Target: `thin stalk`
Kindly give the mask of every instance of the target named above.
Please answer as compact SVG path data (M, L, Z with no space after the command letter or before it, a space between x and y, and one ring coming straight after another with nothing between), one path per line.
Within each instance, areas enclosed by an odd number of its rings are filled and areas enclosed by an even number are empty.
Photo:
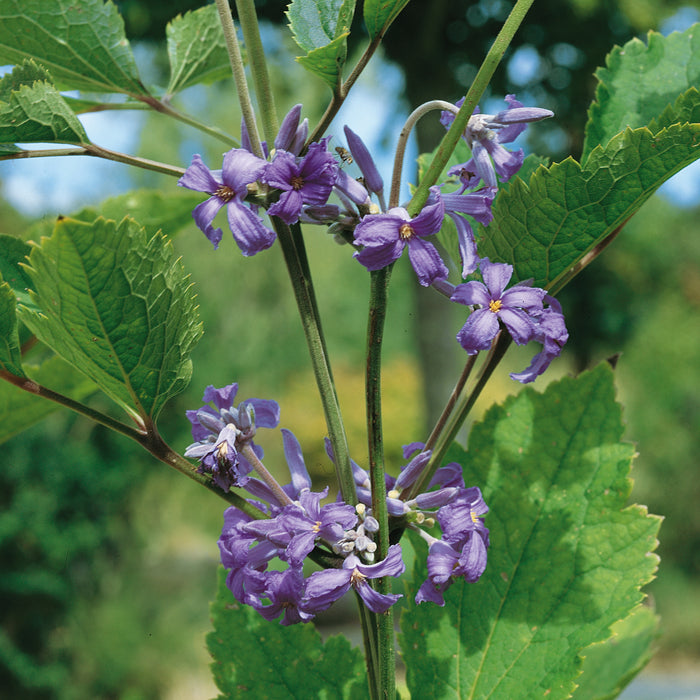
M278 483L257 456L249 443L247 443L241 448L241 452L251 465L259 477L270 489L282 507L293 503L292 499L286 494Z
M425 488L432 478L435 472L440 466L445 455L494 370L503 357L511 342L511 338L508 334L501 331L495 338L488 355L481 368L477 379L474 388L457 402L450 418L449 425L440 434L436 441L436 445L428 462L418 478L410 488L407 499L413 498Z
M365 650L365 661L367 669L368 679L368 684L370 692L370 700L380 700L378 681L376 673L378 666L377 659L376 636L376 627L373 623L374 614L366 607L360 596L356 593L355 595L358 606L360 620L363 639L363 646Z
M137 422L138 427L132 427L103 413L41 385L26 377L18 377L0 369L0 378L29 393L50 400L135 441L160 461L170 466L201 485L252 517L257 519L265 516L244 499L232 492L225 492L215 485L209 477L196 471L191 463L168 446L159 435L153 423L136 416L132 416Z
M264 157L258 131L254 112L245 74L245 70L233 20L227 0L215 0L223 30L239 101L244 122L249 136L252 152L259 157Z
M389 548L389 530L386 494L381 411L381 353L387 305L387 292L393 264L380 270L371 272L371 284L368 329L366 377L367 424L370 476L372 495L372 513L379 524L377 553L379 561L385 559ZM375 616L377 623L378 680L382 698L395 698L395 661L393 611L391 607L385 613ZM376 590L383 595L391 593L391 580L387 575L376 580Z
M353 504L357 502L356 492L345 431L334 382L312 281L299 224L294 224L291 228L275 216L271 218L278 236L294 293L309 351L334 455L336 472L342 497L346 503Z
M460 111L456 106L451 103L441 100L433 100L421 105L412 112L406 120L398 138L393 167L389 204L390 208L398 205L403 164L408 139L413 128L420 118L431 111L438 110L446 110L451 111L456 114Z
M317 141L322 137L342 105L352 87L381 43L382 34L372 40L345 81L335 90L332 98L325 112L311 134L306 145Z
M0 155L0 160L8 160L43 157L72 156L89 156L98 157L174 176L179 178L184 174L185 170L181 168L158 162L109 150L93 144L87 144L83 146L64 148L26 150Z
M443 138L437 152L420 182L407 208L412 218L421 210L429 196L429 188L436 183L455 148L477 104L483 95L498 65L534 0L518 0L514 6L489 51L466 95L464 102L450 128Z
M459 396L462 392L470 375L476 361L477 355L468 356L467 362L454 387L449 398L428 439L425 444L424 450L432 450L439 436L445 427Z
M273 94L271 88L265 55L260 34L257 16L253 0L236 0L236 6L246 48L256 95L258 108L261 116L264 137L271 148L279 128L277 119Z

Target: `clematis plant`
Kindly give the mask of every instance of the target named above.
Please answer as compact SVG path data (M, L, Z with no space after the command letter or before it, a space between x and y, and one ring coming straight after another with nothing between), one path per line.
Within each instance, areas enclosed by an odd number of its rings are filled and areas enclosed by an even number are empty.
M505 95L506 109L485 111L487 87L533 0L517 0L465 95L440 95L415 109L393 140L394 168L387 173L361 135L366 125L334 120L354 84L407 2L366 0L362 7L364 48L354 68L346 66L354 3L292 0L287 15L305 70L333 90L325 111L298 102L279 120L266 55L253 1L235 3L249 63L245 63L229 4L221 0L174 20L167 30L171 77L166 89L144 86L114 5L94 0L62 6L42 0L0 6L0 56L15 68L0 81L0 160L61 155L102 157L158 173L168 181L163 205L149 207L147 228L127 216L92 217L89 210L58 219L51 235L6 238L0 257L0 376L8 386L8 437L15 411L27 428L23 399L53 401L133 440L155 458L207 490L222 507L219 582L208 643L220 697L419 697L522 698L613 697L648 658L657 623L640 590L655 574L658 518L627 504L632 447L621 441L622 427L609 366L520 391L473 423L472 410L513 343L541 345L526 369L509 375L523 385L541 377L565 349L569 334L558 292L607 247L657 186L698 157L698 99L691 72L659 57L661 43L695 66L700 60L692 29L676 38L654 37L654 61L646 61L638 41L609 62L588 117L583 159L545 165L514 144L533 122L557 119L552 110ZM284 399L237 399L238 383L205 387L202 404L187 411L192 443L171 446L156 427L161 410L191 381L193 349L202 335L199 306L225 317L252 309L250 327L262 319L276 327L274 302L234 297L227 286L244 263L240 256L283 256L325 418L325 433L317 436L329 459L320 470L308 467L300 441L282 422ZM390 436L406 444L400 461L385 449L381 362L392 272L408 259L420 285L417 291L461 314L461 324L442 329L464 364L439 418L425 434ZM338 253L369 278L369 297L363 398L366 420L366 447L349 446L306 244L323 231L346 246ZM147 108L196 128L224 154L220 163L190 151L178 165L113 152L91 142L77 113L116 108L109 92L121 94L118 109ZM196 296L202 273L186 274L169 241L182 207L231 269L216 282L218 297ZM182 89L232 77L243 123L234 135L176 110L172 100ZM405 146L418 120L438 116L446 130L417 175L403 176ZM354 598L361 650L335 636L324 641L310 628L344 596ZM426 377L445 360L442 339L419 327L434 348ZM85 397L99 390L128 415L125 421ZM246 336L229 348L218 342L215 323L204 341L235 357ZM306 84L285 85L284 100L309 95ZM397 689L396 646L406 666L405 687ZM228 251L219 222L226 223L239 250ZM32 147L38 140L68 145L54 152ZM259 358L261 373L280 352ZM256 377L244 377L246 389L257 394ZM262 447L276 440L285 456ZM639 90L633 109L623 106ZM460 439L469 423L468 447Z

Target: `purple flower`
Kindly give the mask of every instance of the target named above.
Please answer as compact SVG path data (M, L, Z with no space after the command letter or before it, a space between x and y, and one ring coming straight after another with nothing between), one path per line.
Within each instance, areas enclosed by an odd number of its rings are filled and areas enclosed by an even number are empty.
M456 338L469 355L488 349L499 330L499 319L504 324L517 344L526 344L536 335L536 319L543 309L543 299L546 293L543 289L530 287L524 284L518 284L505 291L513 272L511 264L491 263L487 257L480 261L480 268L484 282L472 281L457 286L450 300L467 305L481 307L472 312Z
M402 596L398 594L380 594L371 587L366 580L387 576L398 577L406 570L402 558L400 545L391 545L386 559L376 564L366 565L362 564L359 558L352 554L346 558L341 569L328 569L313 573L307 581L304 600L305 609L312 612L317 612L327 609L334 602L343 596L352 586L372 612L383 613Z
M188 410L186 414L192 425L192 435L195 442L186 449L184 456L198 458L200 462L198 472L211 474L214 481L222 490L227 491L233 486L243 486L248 480L247 474L253 469L243 456L239 454L239 446L243 443L252 443L257 427L274 428L279 424L279 405L274 401L253 398L242 402L236 408L233 404L238 388L237 382L219 389L209 385L203 395L204 406L197 410Z
M345 126L344 131L347 141L349 149L363 176L366 187L371 192L381 195L383 188L383 181L377 169L373 159L362 139L347 126Z
M214 172L208 169L198 154L193 155L192 162L178 182L178 185L197 191L208 193L211 197L194 208L193 214L196 224L217 249L222 237L222 230L213 228L213 220L221 208L226 204L229 226L233 236L244 256L250 256L273 245L276 235L265 226L262 220L244 201L248 193L248 185L258 181L269 164L244 149L232 149L224 155L222 171Z
M494 115L480 113L478 106L470 118L463 136L472 151L471 159L450 169L449 175L458 174L464 183L474 187L476 177L482 179L487 186L497 187L497 174L504 182L511 178L522 166L524 155L522 149L511 153L500 144L511 142L524 131L528 122L537 121L554 116L550 110L524 107L512 94L505 97L508 108ZM443 111L440 122L447 128L454 120L454 113ZM465 102L463 98L455 104L459 107Z
M291 567L284 571L269 571L265 577L265 585L263 594L269 601L268 605L259 604L253 605L266 620L273 620L283 614L280 624L286 626L310 620L315 616L303 608L302 599L304 591L304 579L300 568Z
M510 374L511 378L522 383L528 383L533 381L546 370L553 359L559 355L563 346L569 339L561 306L557 300L549 295L545 295L544 300L548 305L537 319L534 340L542 344L543 348L539 353L535 355L528 368L522 372Z
M440 230L445 211L438 188L434 187L431 190L434 202L426 206L415 218L411 218L406 209L399 207L393 208L382 214L371 214L363 217L355 230L354 242L365 247L353 255L369 270L382 269L397 260L403 252L404 248L408 247L409 258L421 285L428 286L438 279L446 279L448 270L434 246L424 239Z
M293 153L282 150L277 151L272 162L266 169L262 178L268 185L281 191L281 195L278 201L268 208L268 214L277 216L289 225L298 221L304 205L325 205L330 195L336 179L338 166L333 156L327 149L328 137L319 142L311 144L306 155L299 160Z

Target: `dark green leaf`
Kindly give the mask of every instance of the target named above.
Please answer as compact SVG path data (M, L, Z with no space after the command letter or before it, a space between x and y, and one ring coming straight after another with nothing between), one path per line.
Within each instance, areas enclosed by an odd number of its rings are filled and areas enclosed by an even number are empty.
M32 295L41 313L20 306L20 318L37 337L89 377L131 415L155 419L166 400L186 387L191 375L190 352L202 333L189 280L179 261L175 261L170 243L160 233L148 238L143 228L127 217L118 225L113 221L100 219L90 224L68 219L59 220L53 234L31 250L29 271L36 293Z
M217 597L211 607L214 629L207 637L207 646L213 658L212 669L215 681L220 691L220 699L236 699L244 696L264 700L307 700L311 698L347 699L364 698L367 694L366 672L361 653L342 636L331 637L324 643L312 624L299 624L287 627L266 620L250 607L239 605L233 598L225 583L227 571L220 567Z
M21 357L16 312L17 299L13 289L7 282L3 281L0 275L0 369L16 376L24 376Z
M44 79L46 72L31 63L26 63L16 68L0 80L0 143L31 142L52 142L82 144L88 144L89 140L82 125L55 87Z
M18 388L7 382L0 381L0 444L33 425L60 408L58 404ZM41 385L77 400L83 399L96 391L96 386L80 372L60 358L55 356L43 362L40 366L24 365L24 369L29 377Z
M365 0L363 13L366 27L371 40L383 34L389 26L408 3L409 0Z
M141 83L131 49L124 33L123 21L113 3L100 0L81 0L77 2L66 0L4 0L0 6L0 63L17 64L29 58L34 58L48 69L59 86L93 92L121 92L136 96L145 96L149 93Z
M606 67L597 69L596 76L599 81L595 100L590 108L581 163L585 163L589 155L597 145L604 145L618 133L629 127L633 129L647 125L677 100L679 94L686 93L691 87L700 85L700 24L695 24L682 33L675 32L666 37L656 32L648 32L648 45L635 38L621 47L615 47L606 59Z
M612 139L605 147L594 149L583 168L571 157L548 168L540 167L531 178L528 185L517 179L497 197L493 205L494 220L481 236L480 253L496 261L513 263L517 280L535 278L535 285L557 289L558 282L570 268L634 214L659 186L678 171L700 157L700 124L676 124L654 135L646 128L628 130Z
M630 681L650 660L652 653L651 647L658 634L659 619L649 607L640 606L626 618L612 625L612 636L606 641L597 643L584 650L583 673L577 680L578 687L573 696L575 700L611 700L618 697L621 691Z
M193 12L189 12L172 20L166 28L167 42L171 73L167 94L171 95L197 83L209 83L229 77L231 73L231 66L218 13L215 5L207 5Z
M347 54L347 41L354 12L355 0L293 0L286 13L296 42L308 54L297 58L298 62L311 72L322 78L333 90L338 84Z
M628 616L644 598L639 588L650 581L659 561L653 552L661 519L649 515L644 507L627 505L631 487L629 476L634 446L620 441L623 433L620 407L615 402L611 368L604 364L593 371L552 384L541 394L529 388L492 409L472 428L467 452L455 445L447 458L463 465L466 484L479 486L490 509L485 521L491 535L487 569L478 583L457 582L446 592L444 609L426 603L411 607L402 614L400 642L407 669L407 684L416 698L567 698L574 690L587 646L609 638L611 625ZM424 555L415 559L422 569L409 586L408 596L413 597L425 573Z

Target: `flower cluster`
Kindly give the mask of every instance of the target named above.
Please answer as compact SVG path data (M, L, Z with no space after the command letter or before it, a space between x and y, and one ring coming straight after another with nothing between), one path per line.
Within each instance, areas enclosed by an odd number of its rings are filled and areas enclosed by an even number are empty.
M222 564L228 569L227 584L237 601L252 606L267 619L281 618L282 625L308 621L353 588L372 612L385 613L402 595L378 593L369 581L386 576L399 577L405 570L400 544L390 545L386 558L376 563L377 543L373 540L380 527L371 511L372 496L367 472L353 461L352 465L359 503L352 505L339 500L322 504L329 490L314 491L298 440L290 431L282 429L284 451L291 482L281 487L261 464L262 451L251 443L257 427L276 427L280 420L276 402L250 398L233 407L238 385L233 384L221 389L206 388L203 408L188 413L195 442L184 454L199 458L201 472L210 474L217 485L227 492L232 485L244 488L250 496L248 512L230 506L225 512L223 529L219 542ZM474 583L485 570L489 534L480 517L489 512L478 488L465 488L460 466L454 462L437 470L426 491L409 500L401 495L419 478L431 455L420 443L412 443L403 450L408 462L396 479L386 476L387 500L390 517L420 532L429 544L428 577L416 596L416 602L431 601L443 606L442 593L459 577ZM304 576L303 563L314 552L326 568ZM437 519L443 534L439 540L421 528L434 529ZM328 440L325 448L333 458ZM279 560L281 566L272 566L273 560Z

